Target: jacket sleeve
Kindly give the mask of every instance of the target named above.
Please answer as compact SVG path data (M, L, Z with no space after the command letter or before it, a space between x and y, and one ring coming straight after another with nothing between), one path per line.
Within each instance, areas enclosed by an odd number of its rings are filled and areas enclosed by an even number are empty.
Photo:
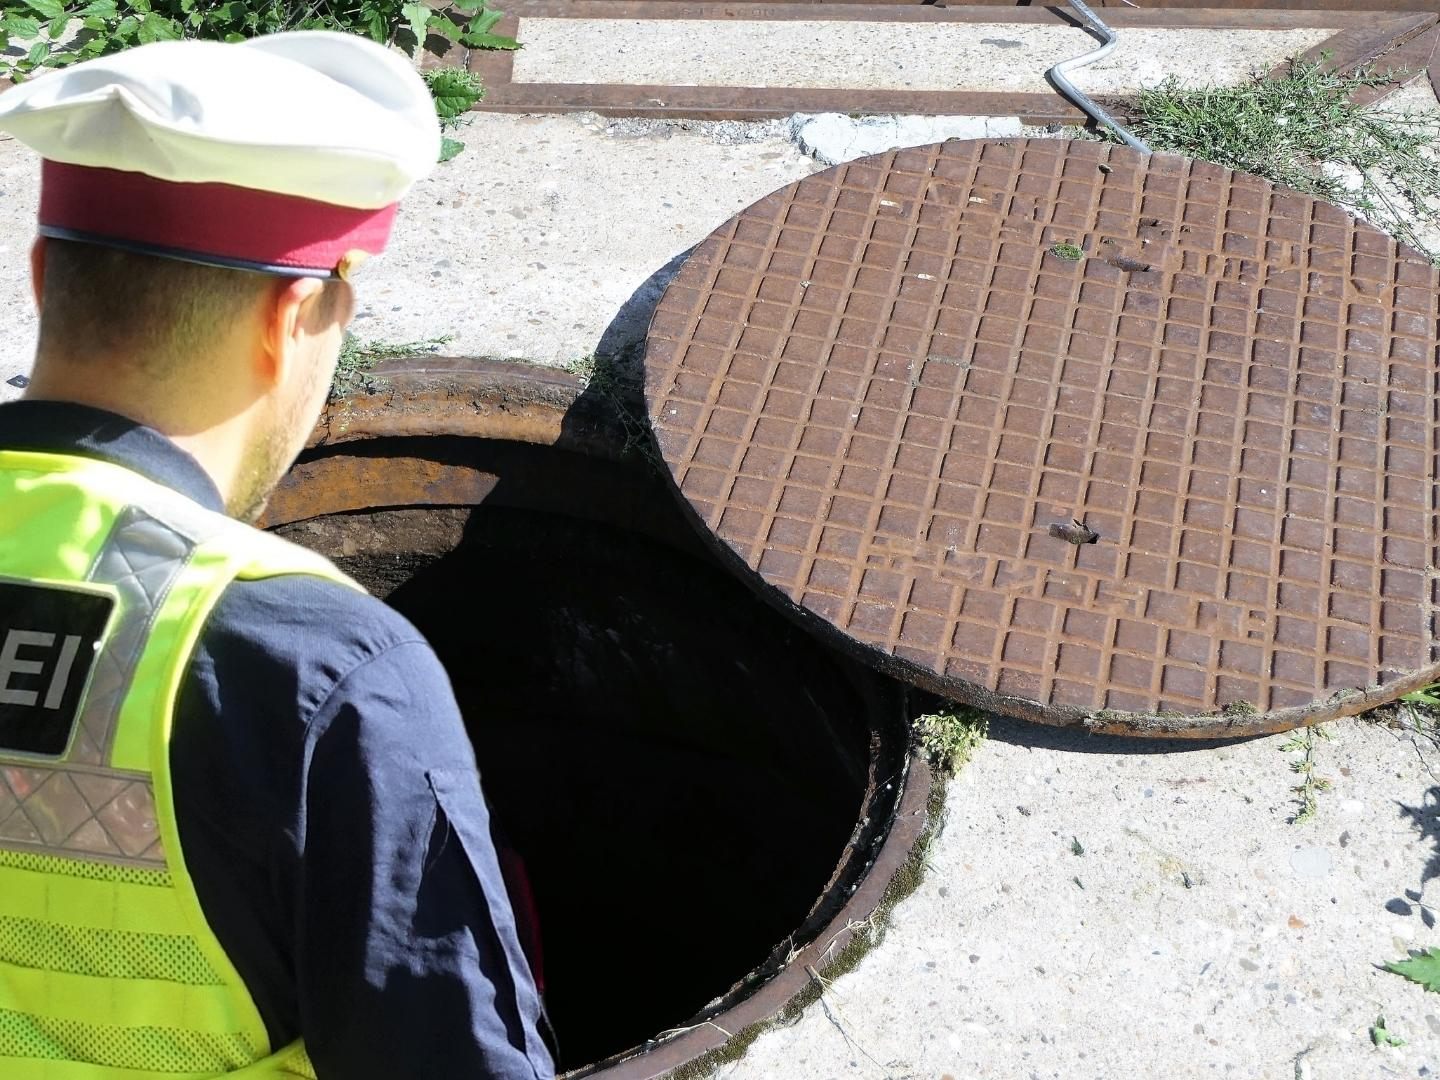
M294 904L296 981L301 1028L320 1079L419 1076L474 1076L535 1080L553 1075L553 1065L539 1034L540 1002L520 944L493 843L489 817L473 755L445 672L428 646L413 641L394 645L344 673L308 723Z

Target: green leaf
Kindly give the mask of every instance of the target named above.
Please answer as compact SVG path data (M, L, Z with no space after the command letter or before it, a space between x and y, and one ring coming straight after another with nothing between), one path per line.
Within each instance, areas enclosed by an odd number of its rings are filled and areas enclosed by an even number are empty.
M419 43L423 44L432 13L428 6L422 2L406 3L401 10L401 14Z
M521 48L520 42L513 38L489 34L474 34L466 33L461 35L460 42L470 48L489 49L512 51Z
M503 17L503 13L496 10L485 10L469 21L466 27L466 31L471 34L487 34Z
M39 42L32 46L27 54L26 61L32 65L37 65L42 63L50 53L50 46L48 42Z
M443 121L453 121L463 115L483 97L483 86L477 77L467 72L455 69L441 69L427 74L426 80L435 101L437 113Z
M69 18L58 18L50 22L46 28L46 35L50 41L55 41L62 37L68 26Z
M36 37L40 31L40 21L34 17L16 14L6 14L0 21L0 30L15 37L24 38Z
M1400 700L1407 703L1421 705L1440 709L1440 684L1425 687L1417 691L1402 695Z
M166 40L178 40L182 36L180 28L163 16L152 12L146 15L142 21L137 36L142 43L149 43Z
M1412 950L1410 958L1402 961L1385 963L1385 970L1398 974L1425 987L1429 991L1440 992L1440 948L1431 947L1428 951L1422 952Z
M49 20L61 19L65 17L64 5L62 0L20 0L24 5L39 15L42 19Z
M118 15L118 8L116 0L93 0L75 13L82 18L110 18Z
M466 149L465 144L459 140L446 137L442 139L439 161L443 163L452 160Z

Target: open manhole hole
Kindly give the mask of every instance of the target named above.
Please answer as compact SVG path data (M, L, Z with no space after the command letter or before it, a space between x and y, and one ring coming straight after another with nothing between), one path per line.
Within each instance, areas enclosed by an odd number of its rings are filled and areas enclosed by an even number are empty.
M653 469L620 454L624 441L568 376L504 365L439 361L424 369L387 370L382 390L336 403L323 419L318 439L272 498L267 525L326 556L413 621L432 642L451 676L499 828L526 863L540 918L547 1000L566 1071L616 1066L618 1075L652 1076L693 1058L782 1007L846 944L851 926L873 911L923 825L928 773L907 759L908 691L810 638L708 556Z

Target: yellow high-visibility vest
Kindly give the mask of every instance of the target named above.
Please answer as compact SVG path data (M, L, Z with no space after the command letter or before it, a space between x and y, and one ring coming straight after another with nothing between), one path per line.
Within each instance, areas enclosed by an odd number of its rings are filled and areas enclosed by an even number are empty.
M0 1076L8 1080L183 1080L190 1077L315 1077L302 1042L273 1049L252 998L204 917L179 844L167 748L176 697L205 620L230 581L304 572L358 587L320 556L210 511L180 494L118 465L64 454L0 451Z

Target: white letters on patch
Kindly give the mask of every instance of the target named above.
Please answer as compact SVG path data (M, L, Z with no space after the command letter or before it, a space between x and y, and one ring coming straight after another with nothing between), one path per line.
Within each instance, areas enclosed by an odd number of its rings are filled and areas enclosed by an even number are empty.
M21 650L51 650L57 635L46 632L11 628L0 645L0 703L32 708L39 702L39 691L12 687L10 682L15 675L43 675L49 659L21 658ZM44 707L52 710L61 708L76 654L82 639L77 635L67 635L63 639L58 656L54 657L54 669L45 692Z

